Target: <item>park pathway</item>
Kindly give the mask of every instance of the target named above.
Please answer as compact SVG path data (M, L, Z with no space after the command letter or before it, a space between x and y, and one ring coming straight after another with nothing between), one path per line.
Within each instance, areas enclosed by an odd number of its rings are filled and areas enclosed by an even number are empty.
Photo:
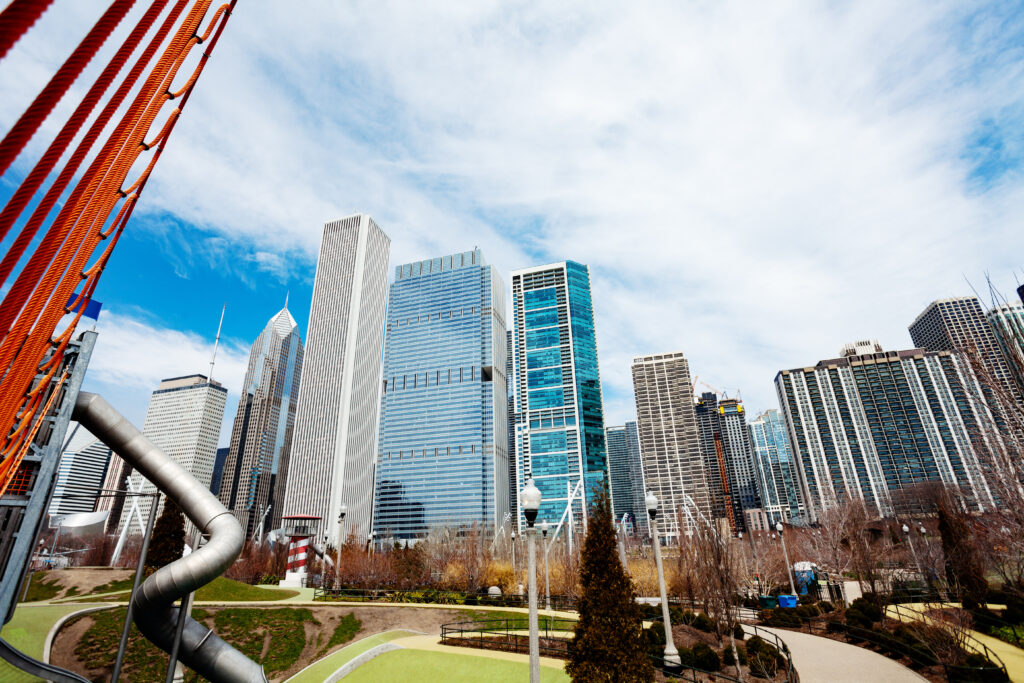
M883 681L887 683L925 683L926 679L895 661L866 649L822 637L788 630L759 627L776 635L786 643L790 650L794 664L799 674L801 683L874 683Z

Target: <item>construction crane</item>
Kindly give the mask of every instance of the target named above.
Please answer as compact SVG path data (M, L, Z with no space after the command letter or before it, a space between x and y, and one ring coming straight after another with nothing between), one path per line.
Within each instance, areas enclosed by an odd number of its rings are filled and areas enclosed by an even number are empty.
M724 391L717 388L705 382L701 382L701 385L705 387L723 398L728 398L728 394Z

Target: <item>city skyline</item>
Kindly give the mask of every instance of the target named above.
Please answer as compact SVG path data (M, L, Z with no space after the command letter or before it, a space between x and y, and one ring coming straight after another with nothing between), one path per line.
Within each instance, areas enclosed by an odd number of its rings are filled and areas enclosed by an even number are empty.
M260 300L281 301L290 289L300 330L306 330L320 224L358 208L386 224L395 246L389 266L478 244L507 281L512 268L573 258L591 265L608 420L618 425L631 417L629 359L665 348L684 348L706 382L733 390L740 386L752 414L775 405L771 376L847 339L878 336L887 348L908 347L905 324L934 298L972 294L963 274L981 291L986 270L1010 296L1024 238L1015 227L1023 191L1017 121L1021 92L1002 83L1015 67L1023 23L1003 6L759 7L738 15L728 9L652 8L653 22L607 8L582 10L568 35L535 31L557 12L543 8L535 18L484 6L453 13L426 5L406 9L400 19L369 10L347 14L312 3L319 24L313 32L275 5L237 14L233 38L206 70L193 118L183 120L98 287L101 333L86 389L102 392L141 424L147 393L161 378L206 368L222 302L229 301L218 364L233 393L240 387L252 332L266 320ZM8 70L0 125L9 125L42 85L34 79L62 61L77 23L59 17L94 15L88 7L62 0L9 55L26 68ZM634 32L649 37L655 59L609 48ZM302 60L283 56L279 31L302 36ZM467 58L452 66L437 46L458 36ZM18 160L0 186L4 200L27 169ZM288 75L280 82L249 66L257 59ZM412 27L429 16L436 34L411 36ZM520 32L537 38L532 53L510 37ZM201 122L231 120L238 124L215 134ZM715 79L699 66L710 59L725 70ZM844 41L828 40L838 25L848 28ZM752 308L749 297L764 288L771 293ZM509 32L487 33L497 15ZM521 83L536 84L529 99L520 95ZM657 304L666 299L677 305L670 316ZM147 278L137 278L138 262L147 262ZM693 35L684 45L665 35Z

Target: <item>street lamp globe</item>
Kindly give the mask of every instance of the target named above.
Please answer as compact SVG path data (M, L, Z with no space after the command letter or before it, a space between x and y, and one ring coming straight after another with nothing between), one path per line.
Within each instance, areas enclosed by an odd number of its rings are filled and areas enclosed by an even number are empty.
M545 520L541 523L540 528L543 536L546 537L547 534L549 529L549 524L548 520Z
M533 527L538 513L542 498L540 490L535 485L532 477L526 481L526 485L521 492L520 497L524 513L529 527Z
M919 530L919 532L923 535L925 535L927 533L926 528L922 525Z
M910 533L910 529L908 525L904 524L902 526L902 530L905 534L909 534Z
M346 517L348 506L343 502L340 507L339 516L339 521L343 521Z
M645 503L649 516L654 520L657 516L659 503L658 499L652 491L648 491L645 499Z
M783 531L783 525L781 521L776 523L775 527L779 534L781 535Z

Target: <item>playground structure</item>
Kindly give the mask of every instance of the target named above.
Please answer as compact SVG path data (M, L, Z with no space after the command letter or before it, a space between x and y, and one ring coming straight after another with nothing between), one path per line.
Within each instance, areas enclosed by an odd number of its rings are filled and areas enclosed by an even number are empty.
M103 46L130 14L136 21L93 82L31 168L19 166L20 183L0 213L0 241L18 225L17 233L0 262L0 288L18 271L0 303L0 517L0 615L10 619L52 495L57 463L70 419L77 420L178 505L208 541L196 551L158 570L133 592L129 613L145 636L176 659L214 683L265 683L262 669L173 604L188 605L191 593L220 575L235 560L245 540L238 522L208 490L155 446L99 396L79 391L97 334L76 332L111 254L234 8L235 0L214 7L211 0L153 0L132 13L136 0L114 0L0 141L0 174L5 174ZM0 61L48 9L53 0L11 0L0 13ZM51 681L87 681L79 675L34 660L0 639L0 657L30 673ZM182 68L192 56L191 72Z

